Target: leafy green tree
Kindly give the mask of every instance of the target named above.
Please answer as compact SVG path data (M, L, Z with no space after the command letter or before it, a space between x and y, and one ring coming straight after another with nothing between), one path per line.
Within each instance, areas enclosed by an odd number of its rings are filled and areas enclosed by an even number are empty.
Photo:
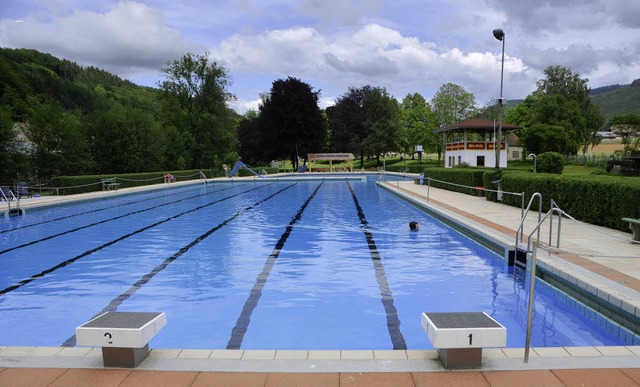
M8 182L16 179L26 174L27 170L26 156L16 142L15 134L13 130L13 123L9 109L4 106L0 105L0 161L0 182Z
M169 145L158 128L158 124L150 114L139 109L114 104L108 111L98 113L93 117L90 131L93 141L91 145L95 159L97 172L102 173L125 173L154 171L162 168L163 162L162 156L163 152L163 146Z
M558 125L535 124L535 125L523 128L520 134L520 138L527 152L538 154L549 152L557 152L565 154L575 153L577 145L571 134L565 127Z
M401 106L402 129L399 141L402 150L406 153L414 154L414 145L423 145L423 149L427 152L436 152L438 148L439 142L438 136L435 132L437 125L433 111L422 95L418 93L408 94L403 100Z
M461 86L452 83L448 83L441 86L434 96L431 101L436 118L440 126L447 126L473 117L476 113L476 103L475 96L467 91Z
M475 96L467 91L461 86L452 83L448 83L441 86L432 99L431 104L439 127L445 127L464 120L472 118L476 113L476 103ZM441 142L438 142L438 160L440 160L443 150Z
M67 111L56 101L51 101L43 103L34 108L34 112L29 122L30 139L36 144L35 163L37 174L42 178L48 178L58 175L70 175L81 174L91 171L93 164L85 129L77 115Z
M569 68L561 66L550 66L545 71L546 78L538 81L536 90L518 107L520 122L516 122L524 127L540 124L555 126L562 126L576 145L567 149L571 154L575 154L580 146L585 148L598 140L595 134L602 125L604 120L597 107L592 103L587 85L589 79L582 79L578 73L572 73Z
M365 140L367 136L367 132L363 124L365 119L364 104L367 97L373 90L373 86L368 85L358 88L349 88L347 93L341 96L332 107L326 108L328 126L331 133L331 150L335 152L349 152L360 156L361 165L364 165L364 156L366 152L366 147Z
M189 166L193 168L208 168L225 160L230 149L235 149L237 145L236 138L236 120L235 113L226 105L233 97L227 90L229 79L227 70L215 61L211 61L207 54L199 55L188 53L178 60L172 61L162 70L167 79L162 82L164 119L166 125L174 127L187 141L172 145L184 147L174 154L190 154ZM168 161L175 164L178 160Z
M260 136L263 148L268 151L271 159L287 158L291 160L294 169L298 169L298 157L306 158L307 153L323 152L326 141L327 130L322 113L318 105L319 91L314 91L310 85L294 77L289 77L285 79L279 79L273 82L271 90L264 102L260 107L257 129L262 132Z
M398 144L398 140L402 124L399 105L396 99L389 95L385 88L375 88L367 96L363 103L364 117L363 126L367 133L364 143L367 151L376 157L378 164L380 155L390 151L395 151L399 149Z
M609 125L614 133L621 136L625 152L637 153L640 149L640 116L636 115L623 115L621 116L616 116L609 121Z

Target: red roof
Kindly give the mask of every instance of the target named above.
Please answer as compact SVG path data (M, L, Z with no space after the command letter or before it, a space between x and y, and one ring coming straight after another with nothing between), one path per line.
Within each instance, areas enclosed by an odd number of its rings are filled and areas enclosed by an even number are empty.
M492 131L499 126L497 121L479 118L463 121L444 128L438 129L437 132L443 132L464 129L469 129L479 131ZM512 130L519 129L522 127L515 125L502 122L502 130Z

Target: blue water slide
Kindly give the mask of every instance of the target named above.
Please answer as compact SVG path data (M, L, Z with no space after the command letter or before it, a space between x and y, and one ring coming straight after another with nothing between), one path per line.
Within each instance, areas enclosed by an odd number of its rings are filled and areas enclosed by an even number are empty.
M228 177L233 177L236 173L241 167L247 170L256 176L260 176L261 177L260 175L251 169L242 162L241 161L237 161L232 169L229 174Z

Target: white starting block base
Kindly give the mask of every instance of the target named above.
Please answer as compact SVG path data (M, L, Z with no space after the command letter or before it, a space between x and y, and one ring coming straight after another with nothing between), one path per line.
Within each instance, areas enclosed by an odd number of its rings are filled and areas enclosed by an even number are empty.
M456 312L454 313L422 313L422 324L432 345L438 350L439 356L445 368L476 368L481 366L482 347L506 347L506 328L483 312Z
M149 352L148 343L153 337L166 323L166 314L153 312L107 312L76 328L76 339L77 345L82 346L102 347L103 363L105 367L136 367L146 358Z

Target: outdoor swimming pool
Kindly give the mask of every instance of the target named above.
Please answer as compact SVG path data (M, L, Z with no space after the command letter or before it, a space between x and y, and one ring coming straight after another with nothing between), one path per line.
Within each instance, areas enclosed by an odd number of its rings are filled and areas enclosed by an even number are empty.
M75 346L74 328L107 310L166 312L168 323L150 343L151 348L234 349L423 349L432 348L420 324L421 312L485 311L507 328L507 347L524 347L528 292L524 272L507 266L499 256L366 180L332 181L229 182L191 185L27 212L26 216L0 220L0 345ZM531 346L625 345L619 331L593 323L551 287L541 282L536 294ZM409 233L408 221L420 221L420 232Z

